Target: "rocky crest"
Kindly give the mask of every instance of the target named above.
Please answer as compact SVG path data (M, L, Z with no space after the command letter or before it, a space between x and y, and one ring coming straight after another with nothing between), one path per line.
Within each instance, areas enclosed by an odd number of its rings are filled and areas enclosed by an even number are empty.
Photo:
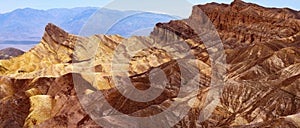
M28 52L18 57L0 61L0 87L0 127L101 127L93 120L100 120L99 118L88 115L91 111L82 108L99 104L93 112L101 115L105 115L110 110L100 105L105 100L120 112L137 117L146 117L162 112L174 102L181 102L187 104L191 109L183 119L173 127L276 127L289 128L300 127L299 117L300 109L300 91L299 87L300 77L300 53L299 49L300 37L300 12L288 9L265 8L257 5L236 0L229 5L213 3L194 6L192 14L189 19L174 21L167 23L158 23L154 29L150 37L133 37L126 39L117 35L96 35L89 37L81 37L69 34L52 24L46 25L43 41ZM225 47L227 67L227 73L225 77L225 84L217 106L207 120L198 123L200 113L208 104L204 101L209 95L209 90L215 89L210 86L212 78L212 62L209 58L208 50L211 46L205 46L199 35L204 35L208 30L195 31L187 24L203 22L201 10L205 13L215 26ZM164 72L169 83L160 96L152 101L142 103L128 99L119 92L113 83L111 62L113 61L114 52L121 46L131 42L136 42L146 46L155 46L133 54L134 50L139 48L137 44L130 47L121 47L120 53L124 56L117 62L122 62L122 59L130 58L128 73L130 80L136 88L144 90L152 86L149 79L152 69L159 68ZM187 85L193 85L199 82L199 91L197 95L189 94L182 98L176 98L183 80L181 76L181 69L191 74L196 71L200 72L199 80L188 80ZM113 127L143 127L137 122L130 122L113 116L103 116L104 124ZM180 53L173 48L180 49L182 48L171 43L173 41L185 42L191 47L190 52L196 57L188 59L186 55ZM175 59L191 64L193 68L180 69L180 64L170 56L175 55ZM75 91L75 83L82 85L89 85ZM92 68L95 72L93 76L83 73ZM100 46L95 51L88 48L96 45ZM91 103L89 104L80 104L79 99ZM157 40L166 42L164 45L156 44ZM87 63L90 59L95 59L94 63ZM120 75L118 80L122 81L124 76ZM168 119L162 119L163 122L168 122ZM132 58L127 57L134 54Z
M287 44L292 43L298 40L300 36L299 29L300 31L299 20L299 12L286 8L281 9L275 8L265 8L256 4L246 3L240 0L235 0L229 5L223 4L211 3L204 5L198 5L193 7L193 12L189 19L186 20L186 22L196 22L201 23L203 12L207 15L216 28L226 48L242 47L264 42L275 41L273 40L282 41ZM158 24L158 27L165 28L169 30L177 31L179 32L184 30L175 30L181 26L185 24L175 23L179 21L171 21L170 23ZM187 37L193 37L192 33Z

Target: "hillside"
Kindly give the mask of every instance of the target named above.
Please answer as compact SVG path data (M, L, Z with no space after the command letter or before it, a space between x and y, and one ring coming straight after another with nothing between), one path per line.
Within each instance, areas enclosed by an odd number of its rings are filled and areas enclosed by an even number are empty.
M17 57L7 60L0 60L0 127L121 127L137 127L214 128L218 127L225 128L295 128L300 127L300 49L300 19L298 11L285 8L267 8L251 3L246 3L240 0L235 0L230 4L209 3L204 5L195 5L191 16L187 19L158 23L154 27L150 36L135 36L127 38L119 35L110 35L98 34L84 37L69 33L55 25L50 23L45 27L45 31L41 42L29 51ZM145 97L152 100L141 100ZM159 92L157 97L150 99Z

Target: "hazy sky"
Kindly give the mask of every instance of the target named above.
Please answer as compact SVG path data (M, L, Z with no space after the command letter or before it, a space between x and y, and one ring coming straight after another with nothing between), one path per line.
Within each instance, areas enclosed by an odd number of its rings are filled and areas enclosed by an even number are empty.
M26 7L38 9L63 8L84 7L88 6L99 7L100 7L104 6L114 0L0 0L0 13L3 13L11 11L20 8L26 8ZM251 2L270 7L287 7L292 8L298 10L300 10L300 4L299 0L245 0L243 1L250 2ZM230 3L234 0L187 0L194 4L202 4L210 2L226 3Z

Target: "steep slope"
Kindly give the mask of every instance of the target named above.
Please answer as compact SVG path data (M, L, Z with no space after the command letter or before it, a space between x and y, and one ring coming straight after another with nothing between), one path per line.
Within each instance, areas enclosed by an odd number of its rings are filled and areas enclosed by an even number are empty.
M82 37L70 34L52 24L47 24L42 42L27 53L13 59L0 61L1 78L0 99L0 104L3 109L0 113L0 126L29 127L100 127L96 122L108 127L144 127L143 122L121 118L118 112L137 117L149 117L168 110L175 103L190 108L182 120L171 126L173 119L167 116L160 119L148 124L149 127L161 127L156 125L161 123L168 127L203 127L207 128L224 127L247 127L251 128L260 127L272 127L291 128L300 127L299 119L300 107L300 91L299 87L300 77L300 53L299 49L300 37L300 23L298 12L288 9L266 8L253 4L236 0L229 5L213 3L194 6L193 13L189 19L172 21L168 23L158 23L149 37L132 37L127 39L117 35L96 35L88 37ZM211 46L205 46L199 35L210 36L206 30L193 30L190 25L196 25L203 22L201 8L216 27L223 42L227 56L221 55L216 58L226 57L227 69L223 89L211 84L220 84L220 81L214 82L212 70L222 70L213 68L213 62L210 58L209 51L219 52L219 48L211 50ZM115 79L112 62L117 62L119 66L117 71L126 70L130 80L137 89L144 90L152 86L163 92L153 101L142 102L135 101L123 95L117 86L117 82L126 83L121 88L130 93L132 89L127 86L126 75L119 73ZM164 87L157 83L151 83L152 78L162 80L158 71L152 71L157 68L164 72L168 84ZM181 54L182 46L178 46L173 42L187 43L190 47L189 51L196 57L190 59L188 54ZM138 43L144 46L156 46L151 48L146 48L136 53L132 52L140 47ZM180 115L182 111L170 111L170 115ZM124 60L130 58L129 67L124 67ZM182 72L189 74L194 77L186 80ZM122 58L113 59L117 50ZM194 94L193 85L198 85L199 89ZM211 95L221 94L216 99L212 99ZM211 104L216 104L216 108L209 110ZM107 107L106 102L110 104L114 109ZM208 115L208 120L199 121ZM158 45L157 41L166 42ZM97 45L97 49L89 49ZM201 74L193 76L197 71ZM94 73L88 72L95 69ZM178 94L183 90L183 95ZM129 48L124 46L130 44Z

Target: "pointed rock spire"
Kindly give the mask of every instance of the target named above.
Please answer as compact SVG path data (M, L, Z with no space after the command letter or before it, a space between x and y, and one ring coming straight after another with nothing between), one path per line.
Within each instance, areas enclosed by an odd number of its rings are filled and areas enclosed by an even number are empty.
M63 43L67 39L69 34L65 31L57 26L51 23L48 23L48 24L45 29L45 34L43 38L44 39L45 39L46 43L47 41L51 42L50 41L49 39L50 39L55 42L58 43ZM45 38L46 37L48 36L51 38Z

